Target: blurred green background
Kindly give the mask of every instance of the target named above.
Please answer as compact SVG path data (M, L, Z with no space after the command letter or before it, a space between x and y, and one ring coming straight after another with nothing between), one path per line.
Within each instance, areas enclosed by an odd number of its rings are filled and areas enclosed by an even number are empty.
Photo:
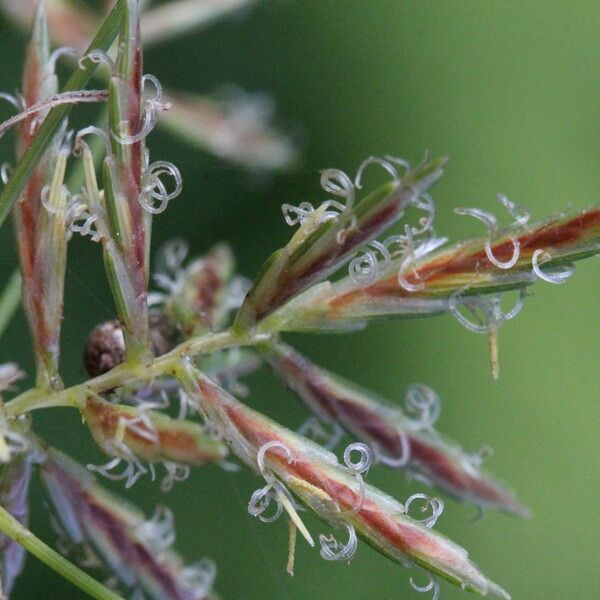
M475 221L452 215L456 205L496 209L496 192L528 206L536 217L597 202L600 178L600 6L597 2L364 0L267 0L245 13L147 52L145 68L170 88L206 93L227 82L273 94L284 123L301 133L305 158L294 174L258 178L201 153L159 130L150 139L152 158L175 161L184 175L184 192L155 223L155 244L174 236L185 237L198 254L220 239L230 241L238 257L240 271L250 277L274 248L284 243L290 234L279 209L282 202L319 201L318 169L335 165L352 173L366 156L390 153L416 161L427 150L451 157L443 181L433 190L439 211L437 231L452 238L482 231ZM595 258L579 265L576 274L564 287L538 283L521 314L500 331L501 378L493 383L489 373L486 338L463 330L451 317L379 324L345 338L297 336L294 341L317 361L399 402L407 383L427 382L444 398L440 429L474 449L485 443L497 450L487 466L514 486L535 517L525 522L492 512L474 523L475 509L449 501L437 528L467 548L476 562L518 599L593 598L600 589L598 440L600 371L596 349L600 263ZM287 528L283 521L267 526L246 513L247 500L260 481L249 473L229 474L209 466L164 496L146 479L137 484L130 496L150 513L158 501L173 507L179 528L178 547L189 561L207 554L216 560L219 570L216 586L225 600L338 600L347 598L389 600L420 598L408 585L409 573L361 544L350 565L323 562L317 552L298 542L295 577L286 576ZM85 240L74 240L71 254L64 331L64 376L70 384L84 378L81 356L87 332L98 322L114 315L96 247ZM74 413L60 410L35 415L35 429L83 462L103 460ZM306 417L305 409L265 371L253 378L249 403L288 426L297 427ZM13 598L79 598L80 594L31 557ZM25 36L0 20L0 90L17 89ZM32 363L23 315L19 314L1 341L0 361L15 360L30 370ZM375 468L368 479L401 500L423 487L406 483L402 474ZM35 484L32 527L44 540L53 540L40 488ZM0 281L13 269L15 259L6 227L0 252ZM465 598L466 594L442 583L443 599ZM0 148L1 160L12 158L7 137ZM309 521L313 532L329 530L315 521Z

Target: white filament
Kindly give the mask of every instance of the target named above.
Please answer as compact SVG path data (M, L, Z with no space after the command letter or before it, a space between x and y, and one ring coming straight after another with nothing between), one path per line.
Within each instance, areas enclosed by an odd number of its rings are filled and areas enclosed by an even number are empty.
M162 481L161 480L160 488L163 493L170 491L175 483L184 481L188 479L190 474L190 466L168 461L164 461L163 464L166 470L166 474Z
M423 193L411 204L414 206L426 212L426 216L420 218L419 221L420 228L412 227L412 233L414 236L421 235L431 230L435 219L436 211L435 203L432 197L428 193Z
M401 236L392 236L382 243L376 240L369 243L373 250L362 249L363 254L355 257L349 264L349 275L354 282L359 285L370 285L376 280L380 272L385 270L391 263L391 255L388 248L389 244L396 243ZM381 264L378 260L375 251L381 255L382 259Z
M371 156L364 160L359 167L356 175L354 184L357 189L362 189L361 181L365 170L369 165L374 164L381 166L386 171L390 174L395 184L400 181L400 177L396 168L388 161L377 157Z
M275 521L280 517L283 511L283 508L278 498L273 489L273 485L269 483L265 487L255 490L251 496L248 506L248 511L251 516L258 517L262 522L269 523ZM275 512L269 516L264 515L274 501L275 505Z
M159 436L155 426L145 409L146 405L140 403L138 415L130 417L120 416L118 420L117 433L114 435L118 435L119 428L123 428L124 431L128 430L134 434L154 444L159 442Z
M153 214L160 214L166 209L169 202L180 194L182 189L182 178L179 170L172 163L165 161L157 161L149 165L145 178L146 182L138 198L138 200L144 209ZM169 193L160 178L161 175L168 175L173 179L174 185L174 189Z
M310 545L314 547L314 542L309 532L299 516L297 510L298 508L286 487L275 476L265 465L265 453L272 448L279 448L283 450L287 456L287 460L290 465L293 461L293 457L290 450L281 442L274 440L265 444L258 450L256 461L260 472L268 485L261 491L257 491L252 495L248 510L261 511L257 514L263 514L261 508L267 500L263 500L267 493L269 488L272 489L276 496L276 500L283 508L287 513L291 521L297 528Z
M507 312L503 312L500 304L501 298L501 294L489 296L472 297L467 300L460 295L465 289L456 291L450 298L449 305L450 311L459 322L461 324L471 332L484 334L489 333L490 326L497 327L503 323L516 317L523 307L527 292L523 289L519 290L519 297L514 307ZM475 307L479 307L483 312L485 316L485 321L480 321L477 323L471 321L460 312L460 306L463 306L469 310L475 315Z
M0 167L0 178L3 184L7 184L10 178L10 176L13 170L13 168L11 164L7 162L4 162Z
M340 215L346 211L345 205L335 200L327 200L320 205L317 210L309 202L302 202L297 207L289 204L283 204L281 208L284 216L284 219L288 225L292 226L297 224L302 225L311 219L315 220L314 227L315 227L327 221L338 219ZM314 213L319 210L318 219L316 221ZM336 210L329 210L332 208Z
M12 384L24 378L26 374L22 371L21 371L16 363L4 363L0 365L0 392L7 390L12 389Z
M425 512L429 508L431 508L432 514L428 517L419 521L427 528L431 528L434 526L444 510L444 503L441 498L431 497L421 493L411 495L405 502L404 509L407 515L413 502L417 500L424 500L425 502L424 506L420 508L420 512Z
M344 434L343 428L336 422L331 423L332 429L328 432L323 425L324 425L317 417L311 416L297 429L297 433L318 443L325 448L329 450L333 450L338 445Z
M153 482L155 478L155 469L152 463L145 467L137 458L133 452L122 439L128 430L155 445L158 441L158 434L155 427L146 411L147 405L140 404L137 416L127 417L123 416L119 417L114 439L104 442L104 448L107 453L117 455L114 459L103 465L98 466L90 464L87 465L88 469L97 472L111 480L125 480L125 487L129 489L143 475L150 472ZM124 459L127 467L120 473L112 473L113 469L117 468Z
M176 538L173 513L167 508L163 506L158 506L153 516L142 524L136 530L136 534L139 539L150 546L154 550L160 553L165 551L171 547L174 543Z
M345 463L348 468L355 473L366 473L372 464L374 456L373 451L365 443L356 442L347 446L344 452L343 457ZM359 454L359 459L355 463L352 459L352 454L356 452Z
M497 230L498 226L497 220L495 216L491 213L477 208L471 208L459 207L454 209L454 213L461 216L470 216L477 219L481 221L486 225L488 229L493 231Z
M56 64L59 59L64 56L77 56L77 52L74 48L70 47L61 47L56 49L50 54L47 66L48 71L54 73L56 69Z
M176 238L167 242L159 249L156 267L156 273L152 276L156 284L170 294L176 292L179 287L181 278L183 274L183 265L189 251L189 247L186 241L182 239Z
M493 316L485 304L482 299L471 298L467 301L463 300L460 295L463 290L459 290L450 296L449 303L449 310L456 320L468 330L475 333L484 334L489 333L489 323L493 323ZM461 313L459 307L463 306L468 309L475 315L473 305L479 305L487 316L487 323L480 322L476 323L469 320Z
M185 420L190 414L194 414L196 406L194 399L181 388L178 389L179 405L179 410L178 414L177 419L181 420Z
M499 304L500 296L496 296L496 306L498 307L499 313L497 313L501 321L507 321L512 319L517 316L523 307L526 297L526 290L522 288L519 292L519 297L514 307L509 311L503 314L501 313Z
M415 260L420 259L437 249L448 241L448 238L444 237L433 237L421 241L418 246L414 249L414 256Z
M517 204L508 199L507 197L501 194L497 194L497 199L506 209L509 213L514 219L514 225L521 226L527 223L530 219L530 211L525 207Z
M461 215L466 215L471 216L483 222L486 226L488 230L488 239L485 244L485 252L488 259L495 267L502 269L510 269L516 264L519 258L520 250L520 242L515 238L511 238L511 242L513 246L513 252L511 258L506 261L500 261L494 256L491 244L491 238L498 232L498 225L496 217L492 213L475 208L456 208L455 213ZM514 220L510 227L521 227L529 221L530 217L530 213L526 208L516 204L503 195L498 195L497 199L509 213Z
M112 73L115 69L115 65L112 59L103 51L98 49L95 49L79 59L78 63L79 69L84 69L87 67L83 64L87 60L94 64L99 64L103 63L107 65Z
M309 202L302 202L298 207L288 204L283 204L281 208L283 213L285 222L290 226L304 223L309 216L314 212L314 208Z
M262 445L258 451L257 456L257 463L260 473L265 477L269 475L265 463L265 456L266 452L274 448L279 448L283 450L286 455L286 459L290 465L294 461L290 449L281 442L275 440L266 443Z
M326 192L345 199L345 210L349 211L353 208L355 197L355 187L348 175L339 169L330 168L321 171L320 183L322 188Z
M112 137L117 140L117 142L123 145L132 145L146 138L153 130L156 124L156 116L154 110L147 107L144 114L144 120L140 131L135 134L127 134L120 131L118 134L111 130ZM118 124L122 131L127 125L127 121L123 121Z
M129 488L133 486L141 476L146 474L149 471L140 462L134 459L125 459L117 457L102 465L87 464L87 468L92 471L96 472L110 480L116 481L121 480L125 480L125 488ZM118 467L124 460L126 464L125 469L120 473L111 472Z
M378 273L378 267L377 258L372 251L364 251L364 254L356 257L349 263L349 275L354 282L359 285L370 285L376 280Z
M493 235L497 233L498 225L496 218L492 213L475 208L457 208L454 212L459 215L464 215L471 216L483 222L488 227L488 239L485 244L485 252L488 259L495 267L502 269L510 269L517 263L520 252L520 242L516 239L511 237L511 242L513 246L513 253L510 259L504 262L497 259L494 255L491 246L491 239ZM516 224L521 225L529 220L529 214L522 214L519 210L516 205L503 196L498 196L498 198L511 214L517 219Z
M204 600L208 595L213 585L216 576L217 570L215 562L207 558L204 558L194 564L183 568L180 572L180 577L186 586L193 588L193 599Z
M31 446L27 438L20 433L9 428L5 420L0 421L0 437L2 437L5 448L2 451L6 454L3 458L8 462L14 455L23 453L29 451Z
M23 109L24 105L22 98L18 97L0 91L0 99L3 99L8 102L19 111Z
M411 165L410 164L407 160L389 155L385 155L384 158L387 161L397 164L401 166L405 169L405 173L409 171L411 169Z
M351 214L355 201L356 189L361 189L361 181L365 168L371 164L377 164L383 167L392 177L395 182L399 181L399 176L396 168L387 160L370 156L359 166L354 183L346 173L338 169L330 168L321 171L320 183L323 190L330 194L344 199L344 204L330 198L319 206L320 214L317 226L326 221L336 219L345 214ZM303 202L297 206L283 204L282 209L286 223L289 225L304 224L316 210L309 202ZM372 267L362 265L354 261L351 272L362 281L363 277L370 277ZM354 215L348 227L337 232L337 243L342 244L348 231L354 227L356 219ZM398 159L389 159L405 166L405 162ZM365 260L371 263L372 259L368 256ZM361 275L364 270L366 275Z
M101 233L94 227L99 217L90 213L86 209L80 208L70 221L69 226L69 231L73 233L77 233L83 236L90 236L92 241L97 242L101 241Z
M413 239L413 234L409 225L405 225L405 236L403 236L405 241L405 248L403 253L397 278L400 287L411 293L417 292L425 288L425 284L420 277L417 270L414 268L417 258L417 251ZM410 282L403 276L409 268L413 268L412 277L419 281L416 283Z
M139 142L152 132L157 122L157 112L170 109L171 104L162 102L162 86L156 77L150 74L145 74L142 78L142 88L144 89L147 82L150 82L154 88L154 95L145 101L145 106L143 123L140 131L134 134L126 134L121 131L118 135L111 131L112 136L121 144L126 145L130 145ZM127 121L120 123L121 130L127 126Z
M513 267L517 262L519 258L520 252L520 243L516 238L511 238L511 242L513 245L513 255L509 260L504 262L497 259L494 255L491 246L490 239L486 240L484 248L485 248L485 252L488 259L492 264L498 268L503 269L509 269Z
M563 284L567 279L573 275L575 269L571 266L564 266L561 271L555 268L551 273L544 273L541 269L539 263L540 257L544 260L551 260L553 257L543 250L539 249L534 251L532 258L532 269L534 274L539 278L549 283L557 285Z
M79 130L75 135L74 148L74 153L76 156L80 155L84 147L83 137L87 135L95 135L101 138L104 144L105 153L110 154L110 142L107 133L103 130L95 126L88 126Z
M439 589L439 583L432 575L428 574L429 581L426 585L422 586L417 585L412 577L409 579L411 587L417 592L424 593L433 590L432 600L438 600L440 592Z
M394 468L400 468L405 466L410 462L411 454L411 450L410 443L405 433L398 427L397 432L399 438L401 451L399 457L393 457L385 454L383 450L378 444L374 444L373 447L377 461L387 466Z
M413 384L406 389L405 400L406 412L411 415L416 417L415 422L420 429L430 430L439 418L441 410L441 405L439 397L432 389L425 385L421 384Z
M414 293L422 290L425 288L425 284L423 282L417 283L411 283L403 276L403 272L398 275L398 284L404 289L409 292ZM415 272L414 276L416 277L419 275Z
M340 544L335 538L333 534L326 536L321 533L319 537L320 547L320 554L322 558L329 561L338 560L345 560L350 561L356 552L358 542L355 529L352 525L345 523L343 525L348 531L349 538L346 544Z
M63 207L59 208L51 204L49 199L50 189L50 185L44 185L40 193L40 197L41 203L44 208L48 213L55 214L64 213L66 209ZM69 198L70 194L69 191L64 185L60 185L55 192L60 192Z

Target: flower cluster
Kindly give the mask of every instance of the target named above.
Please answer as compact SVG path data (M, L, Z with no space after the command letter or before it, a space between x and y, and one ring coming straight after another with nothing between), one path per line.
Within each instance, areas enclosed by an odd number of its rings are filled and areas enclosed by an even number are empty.
M395 563L420 573L408 579L414 590L440 597L440 578L476 595L511 598L471 560L466 550L434 529L445 507L444 499L417 492L401 503L367 482L370 469L391 468L462 502L523 517L530 513L513 492L481 467L488 450L470 453L436 429L442 406L436 392L421 383L408 387L402 408L317 365L282 340L286 331L322 332L353 330L382 317L421 317L445 312L470 330L489 335L493 372L498 377L497 329L519 314L530 286L540 280L561 285L573 274L573 262L600 252L600 207L533 223L529 211L500 195L499 202L511 220L505 227L494 214L475 208L459 208L456 213L482 221L485 235L452 243L435 233L435 204L429 190L441 179L447 159L427 156L416 165L392 156L366 158L352 177L339 169L323 169L319 180L326 197L319 203L282 204L284 221L295 230L288 243L271 255L253 282L238 275L232 251L224 243L189 261L187 243L176 239L162 248L150 276L151 224L183 190L182 175L170 161L151 161L145 139L158 124L222 158L252 169L286 169L298 157L294 145L270 125L271 103L239 92L210 99L164 91L156 76L143 73L143 31L149 43L212 20L252 1L174 1L143 13L138 0L118 0L87 50L82 47L98 19L81 9L68 9L60 2L47 2L48 14L34 2L4 2L2 6L19 23L33 17L33 36L27 52L22 94L1 96L17 111L0 129L17 128L16 166L1 168L0 216L12 206L22 282L22 295L35 355L36 386L0 403L0 564L3 596L9 596L23 567L26 548L96 598L120 598L28 531L29 484L33 473L40 474L60 537L59 549L85 567L101 567L119 590L160 600L213 600L214 564L207 558L188 568L175 550L174 515L161 503L151 519L100 486L92 472L131 487L144 474L156 480L158 467L166 471L159 488L164 492L207 463L233 472L243 465L259 476L261 484L248 498L248 513L268 524L283 516L289 524L288 573L293 574L297 532L328 561L351 561L362 540ZM101 246L106 275L114 301L115 318L98 325L88 337L84 360L90 379L64 389L59 366L65 271L70 238L76 233ZM106 464L81 466L32 432L29 412L54 406L76 409ZM243 378L265 362L314 414L295 433L240 401L250 391ZM72 104L106 105L105 118L72 132L65 117ZM3 397L24 374L15 364L0 365L0 392ZM70 58L76 71L62 92L55 71L57 59ZM311 511L325 526L317 538L305 523L302 511ZM13 283L0 296L3 316L15 304ZM106 89L84 89L84 83L95 69ZM68 20L68 27L47 29L61 17ZM51 40L73 48L51 49ZM504 298L509 293L515 303L507 309ZM335 454L346 435L346 447Z

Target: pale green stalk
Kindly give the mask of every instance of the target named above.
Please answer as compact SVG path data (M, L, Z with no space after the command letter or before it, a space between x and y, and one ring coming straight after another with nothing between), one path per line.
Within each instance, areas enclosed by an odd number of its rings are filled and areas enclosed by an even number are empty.
M43 542L4 509L0 505L0 532L21 545L29 552L90 596L98 600L122 600L122 597L102 585Z
M85 382L55 393L34 389L28 390L7 403L5 407L7 416L15 416L38 409L61 406L81 408L89 394L98 394L129 383L148 381L160 376L172 375L182 359L198 354L210 354L227 348L254 345L266 340L265 334L243 337L237 335L228 329L222 333L210 334L192 338L177 346L171 351L145 364L141 364L137 361L125 362L106 373Z
M19 269L15 269L4 287L0 296L0 338L16 312L21 300L21 277Z

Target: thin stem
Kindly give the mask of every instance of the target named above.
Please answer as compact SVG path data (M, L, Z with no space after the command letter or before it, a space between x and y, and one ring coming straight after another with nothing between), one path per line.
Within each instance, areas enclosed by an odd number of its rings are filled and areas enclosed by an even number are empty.
M29 552L90 596L99 600L123 600L122 597L113 592L84 572L46 544L25 527L8 512L0 506L0 532L21 545Z
M60 126L70 111L72 105L64 104L55 107L49 112L36 135L29 146L0 195L0 227L4 223L15 202L23 190L28 180ZM119 0L103 24L86 52L87 53L97 49L107 51L110 47L118 34L121 22L125 14L126 8L126 0ZM91 61L85 61L85 67L76 69L69 79L64 89L65 92L79 90L86 86L98 65Z
M125 362L106 373L85 382L55 393L34 389L26 391L4 405L7 416L17 416L37 409L53 407L71 407L82 408L89 395L102 393L129 383L151 380L160 376L173 374L177 366L184 357L212 353L228 348L254 345L264 342L268 336L261 334L242 337L230 330L219 333L204 335L185 341L169 352L145 364L134 362Z
M21 276L19 270L15 269L2 291L0 297L0 338L14 315L21 301Z

